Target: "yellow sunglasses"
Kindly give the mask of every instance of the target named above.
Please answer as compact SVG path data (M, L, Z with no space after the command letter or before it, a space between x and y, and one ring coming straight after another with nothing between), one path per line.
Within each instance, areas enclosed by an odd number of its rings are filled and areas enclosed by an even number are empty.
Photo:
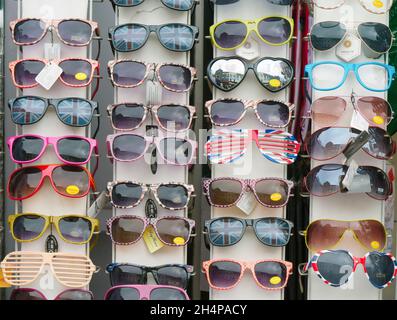
M54 225L61 239L68 243L81 245L89 242L94 234L99 234L99 223L98 219L85 216L75 215L49 216L36 213L23 213L8 216L8 223L14 240L18 242L31 242L36 240L43 236L44 233L50 225Z
M253 30L261 40L268 45L279 46L289 43L292 39L294 28L294 22L292 18L281 16L266 16L255 20L248 20L232 19L222 21L210 27L210 35L212 43L219 49L224 50L234 50L244 45Z

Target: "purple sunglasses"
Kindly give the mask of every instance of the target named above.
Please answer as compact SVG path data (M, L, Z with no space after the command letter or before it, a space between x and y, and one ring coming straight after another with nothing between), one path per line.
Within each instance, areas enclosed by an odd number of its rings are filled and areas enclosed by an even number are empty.
M45 295L36 289L32 288L18 288L13 290L10 296L10 300L48 300ZM94 300L92 292L87 290L79 289L68 289L58 294L53 300Z
M189 296L186 293L183 289L177 287L164 285L122 285L118 286L114 286L107 291L105 295L104 300L190 300Z

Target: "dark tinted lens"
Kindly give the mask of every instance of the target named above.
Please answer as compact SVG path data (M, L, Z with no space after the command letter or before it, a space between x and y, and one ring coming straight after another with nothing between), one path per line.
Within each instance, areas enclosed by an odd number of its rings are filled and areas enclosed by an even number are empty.
M46 102L40 98L32 97L21 97L14 100L11 106L11 113L12 121L17 124L23 125L28 124L32 124L40 120L44 114L46 110Z
M91 292L84 290L75 289L71 289L63 292L58 296L56 300L94 300Z
M369 141L362 148L371 155L375 157L383 160L387 160L391 158L393 154L393 142L390 136L388 136L387 132L382 129L378 127L370 127L368 130L370 137Z
M330 195L336 193L340 190L340 184L348 168L342 165L332 164L328 164L319 166L313 169L309 173L306 178L306 186L309 192L317 196L325 196Z
M212 204L222 206L229 206L234 204L239 198L241 194L242 190L242 185L240 181L236 180L223 179L219 179L211 182L209 188L209 197L212 203Z
M91 39L92 32L93 32L92 28L90 24L86 22L78 20L66 20L61 22L58 26L58 30L60 38L67 43L73 45L85 45L89 43Z
M280 5L290 5L296 0L266 0L269 2L273 4Z
M143 270L141 267L132 265L119 265L114 267L110 273L111 286L138 284L145 284L145 279Z
M64 124L74 126L86 126L91 123L94 107L86 100L78 98L67 98L60 101L57 106L57 112L60 119Z
M46 298L38 291L34 289L27 289L24 288L20 289L14 289L12 293L11 292L10 300L46 300Z
M332 284L336 286L340 286L347 283L349 277L353 271L354 262L350 255L346 252L341 250L337 250L322 254L317 261L318 271L324 279L328 281Z
M42 37L45 32L46 25L42 21L33 19L29 19L24 21L19 22L15 25L14 32L13 36L16 42L20 44L30 44L37 41Z
M314 25L311 31L310 38L313 47L318 50L323 51L328 50L336 46L344 37L346 33L346 29L344 25L339 22L333 21L324 21L326 22L321 22Z
M15 139L11 150L13 158L17 161L28 161L35 160L39 156L42 151L44 146L44 142L41 138L32 136L24 136Z
M133 6L138 5L144 2L144 0L112 0L114 4L118 5L119 6Z
M20 86L31 86L37 84L36 80L35 79L37 75L41 72L45 65L43 62L39 61L30 60L27 60L20 62L15 65L14 75L16 84Z
M231 49L241 45L246 37L247 33L247 29L246 25L241 22L237 21L227 21L217 26L214 31L214 41L222 48L227 49Z
M283 60L274 59L270 59L266 58L261 60L256 64L255 73L257 77L261 84L271 92L275 92L279 91L283 89L289 85L293 79L294 75L294 69L290 64Z
M373 252L367 256L365 264L366 271L368 275L370 283L376 287L381 288L385 286L389 282L392 280L395 270L395 266L392 258L385 254Z
M142 104L131 104L125 103L127 104L120 104L115 106L112 110L111 119L112 117L112 122L115 128L123 130L132 129L138 128L142 122L145 115L145 110Z
M185 11L189 10L193 7L194 3L194 0L161 0L164 5L172 9L183 11Z
M136 135L118 135L113 141L112 148L115 159L131 161L136 159L141 156L144 152L146 147L146 142L144 138L140 136Z
M241 273L241 266L237 263L229 261L220 261L214 262L209 266L209 281L213 286L221 288L227 288L232 286L236 284L240 277Z
M159 200L164 206L168 208L181 209L187 205L188 201L188 191L184 186L176 184L166 184L158 186L160 187L157 190L157 196Z
M87 194L89 190L90 186L89 177L87 172L82 168L84 167L69 165L62 165L64 166L59 166L53 170L52 175L53 182L55 187L57 191L64 195L71 197L81 197Z
M91 148L90 143L86 140L80 138L74 137L70 137L61 139L57 143L58 153L62 159L68 162L77 163L83 163L89 160L89 157Z
M267 245L279 247L280 246L286 246L289 241L291 233L290 226L288 222L282 219L276 218L261 218L263 219L257 220L254 226L256 235L261 242Z
M42 173L40 169L35 167L27 167L14 172L11 176L9 182L9 192L11 197L16 198L22 198L27 197L33 194L37 187L42 177Z
M125 86L135 86L144 80L146 73L146 67L143 63L132 61L122 61L115 64L113 68L113 80L116 85Z
M189 69L183 66L173 65L162 65L159 70L159 76L163 86L168 90L179 92L187 91L190 87L192 80L192 75Z
M160 151L167 162L180 165L185 165L189 164L191 159L193 155L193 151L192 146L190 142L184 139L176 138L165 138L160 141Z
M141 219L132 216L128 217L120 217L112 221L111 230L112 239L118 244L129 244L137 241L144 231L144 223Z
M128 24L117 27L114 31L112 37L112 42L115 50L122 52L128 52L136 50L142 47L146 41L148 36L148 32L144 26L137 24Z
M235 3L239 1L240 0L210 0L213 2L217 5L226 5Z
M241 221L237 219L233 218L220 218L212 221L208 229L208 236L211 243L216 246L226 246L233 245L240 241L243 236L245 229L245 224Z
M187 107L183 106L173 105L162 105L157 111L157 115L158 119L162 126L176 130L183 130L188 129L191 120L191 116L190 111Z
M231 100L221 100L223 101L218 101L212 104L210 111L211 118L215 125L232 125L236 123L241 117L244 111L244 106L243 102Z
M140 185L132 183L119 183L114 186L112 190L111 197L113 204L117 206L124 207L133 206L137 204L140 199L142 195L142 188Z
M180 218L163 218L157 221L156 227L158 235L161 240L165 243L169 245L183 245L187 243L190 237L190 227L189 222L185 220Z
M282 206L286 204L288 200L289 190L288 184L284 181L275 179L264 179L256 182L255 187L255 193L258 198L262 204L270 206Z
M106 295L105 300L139 300L140 298L140 294L138 290L134 288L123 287L121 288L117 288L111 289L111 291Z
M371 22L366 22L359 25L357 29L359 34L361 38L368 47L372 50L378 53L384 53L388 51L391 47L393 39L393 37L389 27L381 23Z
M193 47L195 39L195 35L192 28L188 25L175 23L171 23L161 27L158 31L159 40L167 49L175 51L189 51Z
M167 285L179 287L184 289L187 287L188 275L187 271L183 267L175 266L167 266L161 268L157 270L157 274L158 284L163 285Z
M269 42L273 44L280 44L285 42L291 37L292 31L291 24L287 19L280 17L268 17L259 22L258 27L258 31L262 38Z
M281 263L277 262L271 262L265 261L256 264L254 268L256 277L259 283L263 286L267 288L276 289L283 287L285 285L287 277L287 269L285 265Z
M150 300L186 300L186 298L184 294L180 291L176 289L170 288L156 288L151 291L150 296Z
M244 63L238 59L221 59L213 61L210 65L208 72L208 76L211 82L220 89L224 91L229 91L233 89L238 86L245 76L246 70Z
M289 124L290 114L289 107L285 104L281 102L273 101L263 101L258 103L256 111L259 117L264 124L268 126L277 127L284 127Z
M72 242L81 243L87 242L91 237L93 229L92 224L89 220L83 217L71 216L69 217L64 217L59 220L59 228L62 235L65 239Z
M384 171L378 168L369 166L361 166L357 171L357 175L362 176L361 178L368 183L367 189L372 191L366 193L378 200L383 200L387 199L391 192L391 188L390 183L388 177ZM360 179L360 177L357 178Z
M92 72L92 68L91 64L87 61L83 60L65 60L58 65L62 68L63 72L61 75L61 79L66 83L70 85L84 86L89 84L91 79Z
M24 216L19 216L14 220L12 232L17 239L23 241L36 239L40 235L43 230L45 226L45 218L35 215L22 215Z

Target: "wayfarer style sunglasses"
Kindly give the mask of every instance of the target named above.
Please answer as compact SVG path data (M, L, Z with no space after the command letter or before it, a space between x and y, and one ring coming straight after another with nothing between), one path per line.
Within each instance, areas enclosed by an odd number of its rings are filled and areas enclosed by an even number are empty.
M190 300L188 296L184 290L178 287L173 286L159 285L121 285L110 288L105 294L104 300Z
M368 0L359 0L360 1L359 2L364 9L371 13L378 14L383 14L387 13L390 9L393 3L393 0L382 0L381 5L377 4L379 3L378 1ZM312 3L319 8L329 10L338 8L346 4L346 0L312 0ZM358 1L358 0L351 0L354 1Z
M23 301L36 300L48 300L44 294L36 289L32 288L17 288L12 291L10 296L10 300L19 300ZM94 300L92 292L87 290L79 289L67 289L58 294L53 300Z
M170 9L172 9L178 11L187 11L191 10L193 11L195 7L198 3L198 1L194 0L160 0L163 5ZM126 7L133 7L141 4L146 0L109 0L112 2L113 6Z

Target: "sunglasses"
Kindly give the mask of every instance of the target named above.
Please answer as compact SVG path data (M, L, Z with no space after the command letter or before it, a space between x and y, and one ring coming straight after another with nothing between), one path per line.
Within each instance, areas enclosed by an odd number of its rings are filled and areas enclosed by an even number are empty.
M332 159L343 153L352 142L363 132L355 128L345 127L325 127L314 132L306 142L305 144L305 148L307 152L313 159L321 161ZM396 144L387 133L384 129L377 127L369 127L368 131L369 135L369 140L362 148L367 154L377 159L384 160L391 159L396 150Z
M305 241L308 248L312 251L316 252L323 249L330 249L338 245L347 231L351 231L353 234L353 238L367 250L374 250L383 251L386 244L387 233L384 226L380 221L367 219L352 221L325 219L319 219L310 223L306 230L301 234L305 236Z
M372 126L386 127L390 123L394 116L394 112L390 104L382 98L373 96L363 97L358 98L357 101L353 94L350 99L354 109L356 111ZM311 107L311 116L315 124L323 127L335 125L342 117L346 110L348 101L340 97L330 96L325 96L314 101Z
M295 137L287 132L280 130L267 129L263 130L251 129L235 129L231 130L221 129L212 130L212 135L206 143L205 148L209 161L213 164L222 164L231 163L241 158L247 152L248 146L251 141L255 142L259 150L264 157L270 161L280 164L291 164L296 160L300 147L300 143L296 141Z
M159 25L149 25L134 23L129 23L109 28L109 37L113 51L122 52L131 52L139 49L144 46L152 32L156 33L160 43L166 49L177 52L186 52L191 50L195 43L199 33L198 27L180 23L170 23Z
M122 60L113 60L108 62L108 69L113 86L124 88L133 88L142 85L144 81L148 78L150 71L154 70L156 76L160 84L168 91L181 93L184 92L188 92L193 86L193 81L195 80L196 70L195 68L179 64L169 63L158 64L141 62L133 60L124 59Z
M36 123L42 119L50 106L54 108L60 121L66 125L74 127L81 127L88 126L91 122L95 111L98 116L98 102L88 100L76 97L71 97L56 99L51 99L34 96L22 96L9 100L8 104L11 114L11 118L14 123L18 125L30 125Z
M292 274L292 263L285 261L272 259L260 260L254 262L242 261L238 261L231 259L216 259L208 261L203 261L202 270L205 274L210 287L217 290L228 290L233 288L242 280L245 271L250 270L255 281L260 288L268 290L282 290L287 284L290 274Z
M46 265L50 266L52 273L59 283L66 287L79 288L87 286L90 283L92 276L96 269L89 257L85 255L58 252L54 253L23 251L16 251L8 254L1 263L0 265L3 272L4 280L8 283L14 286L24 286L36 281Z
M168 246L185 246L193 235L192 232L195 226L195 221L190 219L173 216L164 216L160 218L144 218L139 216L129 215L121 215L119 216L115 216L108 220L107 225L107 233L110 237L113 243L117 245L131 245L139 241L142 237L146 229L150 226L153 228L159 240L164 244Z
M185 11L194 10L194 8L198 2L194 0L161 0L162 4L170 9L176 10L179 11ZM125 7L133 7L141 4L146 0L110 0L114 6Z
M85 87L91 84L94 76L94 72L99 72L99 65L98 61L81 58L68 58L57 60L51 60L51 61L44 59L31 58L27 59L17 60L9 63L9 67L13 80L15 86L22 89L27 88L32 88L38 85L36 78L45 67L51 64L57 64L63 71L60 77L61 82L66 86L75 87Z
M378 5L378 3L372 0L360 0L359 2L364 9L372 13L377 14L383 14L387 13L390 9L393 3L393 0L382 0L381 5ZM346 0L335 0L331 1L327 0L312 0L312 2L316 6L322 9L335 9L342 6L346 3Z
M32 288L17 288L12 291L10 296L10 300L18 300L22 301L37 300L48 300L45 295L36 289ZM87 290L79 289L69 289L63 291L56 296L53 300L94 300L92 292Z
M8 195L11 200L24 200L33 196L37 193L43 184L46 178L50 179L51 184L54 190L59 194L65 197L72 198L82 198L89 194L90 188L95 191L95 184L92 176L88 170L83 166L69 165L59 165L40 165L23 167L15 170L9 177L7 188Z
M229 177L225 178L203 179L203 189L204 193L207 197L208 201L211 206L225 208L235 206L241 199L248 188L252 191L257 201L263 206L271 208L278 208L286 205L290 196L294 183L290 181L278 178L241 179Z
M339 45L345 38L348 34L347 30L347 26L343 23L336 21L325 21L313 25L309 37L311 43L314 49L321 51L327 51ZM388 52L391 48L393 40L393 36L389 27L384 24L376 22L365 22L359 24L356 29L356 32L359 36L362 42L372 51L376 53L381 54Z
M322 250L314 255L305 266L304 271L307 271L311 266L317 275L324 283L334 287L338 287L342 286L350 281L359 264L363 266L364 271L370 283L375 287L379 289L383 289L391 284L397 274L397 263L395 259L391 254L387 253L376 252L376 251L367 253L364 257L355 257L350 252L343 250Z
M191 164L194 160L194 156L196 151L197 145L195 141L185 138L169 137L151 137L130 133L120 133L118 134L108 135L107 138L108 153L111 158L123 162L135 161L144 156L150 146L154 144L161 158L164 160L165 164L180 165L186 165Z
M253 64L239 57L235 56L233 57L221 57L213 59L208 66L207 73L209 81L217 88L223 91L228 92L234 89L242 83L248 72L251 68L259 82L265 89L271 92L278 92L288 87L294 78L294 68L292 64L288 59L265 57L258 60Z
M292 110L295 108L293 104L272 100L246 100L226 98L219 98L221 99L207 101L205 105L209 115L209 117L213 125L218 126L229 126L234 125L240 122L246 114L247 110L251 108L253 109L257 118L263 125L274 128L283 128L289 125L292 115Z
M277 5L291 5L293 4L295 0L267 0L267 2ZM217 5L226 5L233 4L240 1L241 0L209 0L212 2Z
M184 289L186 289L188 285L190 276L193 274L193 267L189 265L173 264L169 264L153 267L124 263L112 263L107 266L106 270L109 274L110 280L112 286L141 284L147 284L147 277L148 273L151 273L157 285L165 285L178 287Z
M23 46L36 44L44 38L48 31L53 32L51 31L55 30L59 38L64 44L72 46L87 46L93 38L94 34L99 35L98 25L96 22L79 19L71 19L53 20L29 18L12 21L10 23L10 29L13 41L17 45Z
M260 40L268 45L277 46L283 45L289 43L293 36L294 22L292 18L277 16L269 16L253 20L245 20L235 19L225 20L211 26L210 29L210 35L212 43L218 49L231 51L243 46L249 37L251 32L255 32Z
M41 238L48 228L54 226L62 240L68 243L79 245L85 244L89 242L94 234L99 234L99 220L87 216L73 215L50 216L34 213L24 213L22 214L8 215L8 223L14 240L20 242L31 242Z
M105 295L104 300L190 300L188 296L184 290L180 288L172 286L160 285L122 285L113 287L108 290Z
M122 103L110 105L107 110L114 130L124 131L135 130L142 126L149 113L156 120L158 124L163 130L171 132L182 132L188 130L192 123L196 111L195 107L181 104L169 104L146 106L141 103L130 103Z
M193 198L194 186L192 185L173 183L147 184L130 181L115 181L113 182L109 182L107 186L111 204L115 207L124 209L131 208L138 206L144 198L146 193L152 192L158 204L162 207L169 210L181 210L187 208L191 197Z
M311 195L321 197L330 196L339 192L344 193L351 192L355 192L353 186L355 181L358 189L360 193L365 193L372 198L376 200L386 200L392 193L392 185L386 173L382 170L376 167L370 166L359 166L352 184L352 190L347 190L343 187L342 182L349 168L347 165L337 164L327 164L314 167L304 179L304 185Z
M78 136L45 137L38 135L26 134L24 135L8 137L7 143L12 161L19 164L26 164L34 162L40 159L44 153L48 145L52 145L59 160L67 164L83 165L89 162L93 151L98 155L97 140Z
M345 83L350 72L354 72L356 78L362 87L368 90L376 92L382 92L387 91L390 87L395 75L395 67L393 66L378 62L367 62L354 64L331 61L324 61L311 64L305 65L305 73L309 78L311 85L315 90L324 91L330 91L338 89Z
M204 233L209 241L213 246L224 247L235 245L242 239L246 231L247 227L252 227L257 238L263 245L274 247L282 247L287 245L290 239L293 223L284 219L273 217L268 217L256 219L242 219L231 217L223 217L205 221Z

